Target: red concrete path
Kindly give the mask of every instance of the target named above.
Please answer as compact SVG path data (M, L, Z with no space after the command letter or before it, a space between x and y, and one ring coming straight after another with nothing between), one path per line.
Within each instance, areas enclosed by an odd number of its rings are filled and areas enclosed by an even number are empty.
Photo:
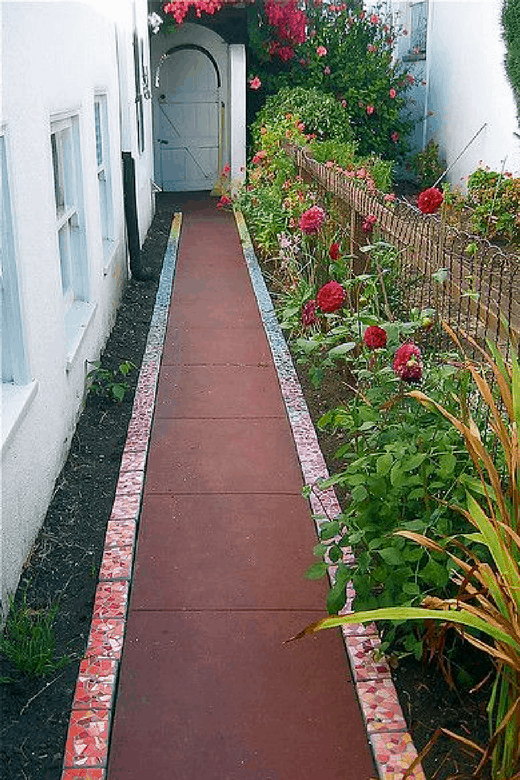
M184 217L152 433L129 612L109 758L108 780L368 780L375 772L340 634L332 632L285 646L284 640L324 613L324 587L303 579L316 538L307 503L301 497L302 475L274 369L232 216L215 210L214 201L194 202Z

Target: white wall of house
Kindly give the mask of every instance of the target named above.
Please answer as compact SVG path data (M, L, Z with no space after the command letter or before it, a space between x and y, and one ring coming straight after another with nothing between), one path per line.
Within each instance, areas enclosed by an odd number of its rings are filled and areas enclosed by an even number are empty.
M466 177L482 163L495 170L505 169L520 175L520 138L514 134L520 132L512 90L507 77L504 62L506 52L500 20L503 0L429 0L425 3L391 0L391 6L407 35L399 38L396 53L399 58L405 59L410 49L410 42L413 35L412 10L414 6L425 5L427 13L426 56L405 63L413 74L416 69L419 82L425 81L424 98L419 96L418 126L417 139L422 135L422 146L432 139L438 143L441 156L452 169L447 177L454 186L464 186ZM456 163L457 158L472 139L485 124L482 130Z
M47 510L56 480L64 463L83 402L88 361L97 360L116 316L116 310L127 276L127 245L124 219L121 150L126 150L135 155L141 239L146 233L152 218L151 178L152 174L150 100L143 99L144 150L139 150L136 127L133 31L144 41L143 62L148 61L147 0L80 0L31 2L4 0L0 4L2 35L2 99L0 119L3 193L2 239L4 264L2 349L3 357L2 391L1 598L5 608L7 594L13 592Z

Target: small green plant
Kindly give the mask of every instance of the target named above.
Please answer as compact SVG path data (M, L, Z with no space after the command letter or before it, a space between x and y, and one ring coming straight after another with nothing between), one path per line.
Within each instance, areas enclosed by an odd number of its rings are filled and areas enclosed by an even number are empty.
M520 235L520 178L512 176L510 172L497 172L481 166L468 177L468 204L473 207L472 226L477 234L490 238L502 238L512 241L519 241Z
M130 372L136 368L133 362L126 360L121 363L117 370L102 368L100 361L96 361L89 363L95 367L87 374L88 390L98 396L104 397L116 402L121 403L129 389L129 385L124 379Z
M432 187L442 175L446 167L445 163L440 160L438 143L430 139L424 150L417 153L412 157L411 162L412 169L418 178L421 188L425 188Z
M71 661L68 655L55 658L56 644L53 625L60 605L56 604L47 609L34 609L27 602L25 593L20 604L16 604L13 597L9 598L10 610L0 642L0 650L21 672L34 677L45 676L61 668Z

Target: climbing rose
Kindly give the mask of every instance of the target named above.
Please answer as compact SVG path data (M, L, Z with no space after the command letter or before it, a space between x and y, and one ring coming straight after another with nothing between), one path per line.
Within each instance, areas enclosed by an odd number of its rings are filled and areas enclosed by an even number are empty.
M443 195L441 191L434 187L431 187L420 193L417 204L420 211L424 214L434 213L443 202Z
M218 0L174 0L173 2L169 2L164 5L163 10L165 13L174 17L176 22L180 25L183 21L189 10L190 6L194 6L196 15L199 19L203 12L211 15L218 11L222 8L222 3Z
M332 243L329 249L329 255L331 259L335 261L339 258L340 254L340 248L339 243L335 242L336 243Z
M423 368L421 358L421 353L419 347L412 342L408 342L399 347L395 354L393 364L393 369L397 376L402 380L409 383L419 382L421 380Z
M325 219L325 212L320 206L313 206L301 215L299 223L300 229L305 233L309 235L316 234L321 227Z
M339 309L343 305L345 294L343 287L338 283L333 280L323 286L317 293L317 301L318 305L323 312L331 313Z
M378 326L369 326L365 331L363 338L366 345L369 349L377 349L385 347L387 342L387 335L385 330Z
M316 52L319 57L322 57L327 55L328 51L324 46L321 45L317 47Z
M301 317L302 324L306 327L312 326L317 323L316 308L316 301L313 299L306 302L302 308Z
M373 114L375 109L373 105L367 105L366 110L367 115L369 115Z
M395 98L397 94L395 89L393 88L392 87L389 91L389 94L390 98L394 99Z
M261 80L257 77L255 77L250 80L249 84L250 88L254 90L258 90L261 86L262 84Z

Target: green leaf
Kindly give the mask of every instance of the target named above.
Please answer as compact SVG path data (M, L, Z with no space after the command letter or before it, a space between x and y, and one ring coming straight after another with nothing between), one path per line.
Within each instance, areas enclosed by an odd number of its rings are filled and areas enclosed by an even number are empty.
M316 580L322 578L327 572L328 567L326 563L322 562L317 562L312 565L305 573L305 578L312 580Z
M387 548L378 550L379 554L387 564L394 566L395 565L400 565L404 562L401 554L399 550L394 547L389 547Z
M332 348L328 351L328 355L332 357L340 357L350 352L357 346L355 342L346 342L346 343L336 346Z
M376 462L377 473L383 476L387 474L390 470L394 461L394 459L391 453L386 453L379 457Z

